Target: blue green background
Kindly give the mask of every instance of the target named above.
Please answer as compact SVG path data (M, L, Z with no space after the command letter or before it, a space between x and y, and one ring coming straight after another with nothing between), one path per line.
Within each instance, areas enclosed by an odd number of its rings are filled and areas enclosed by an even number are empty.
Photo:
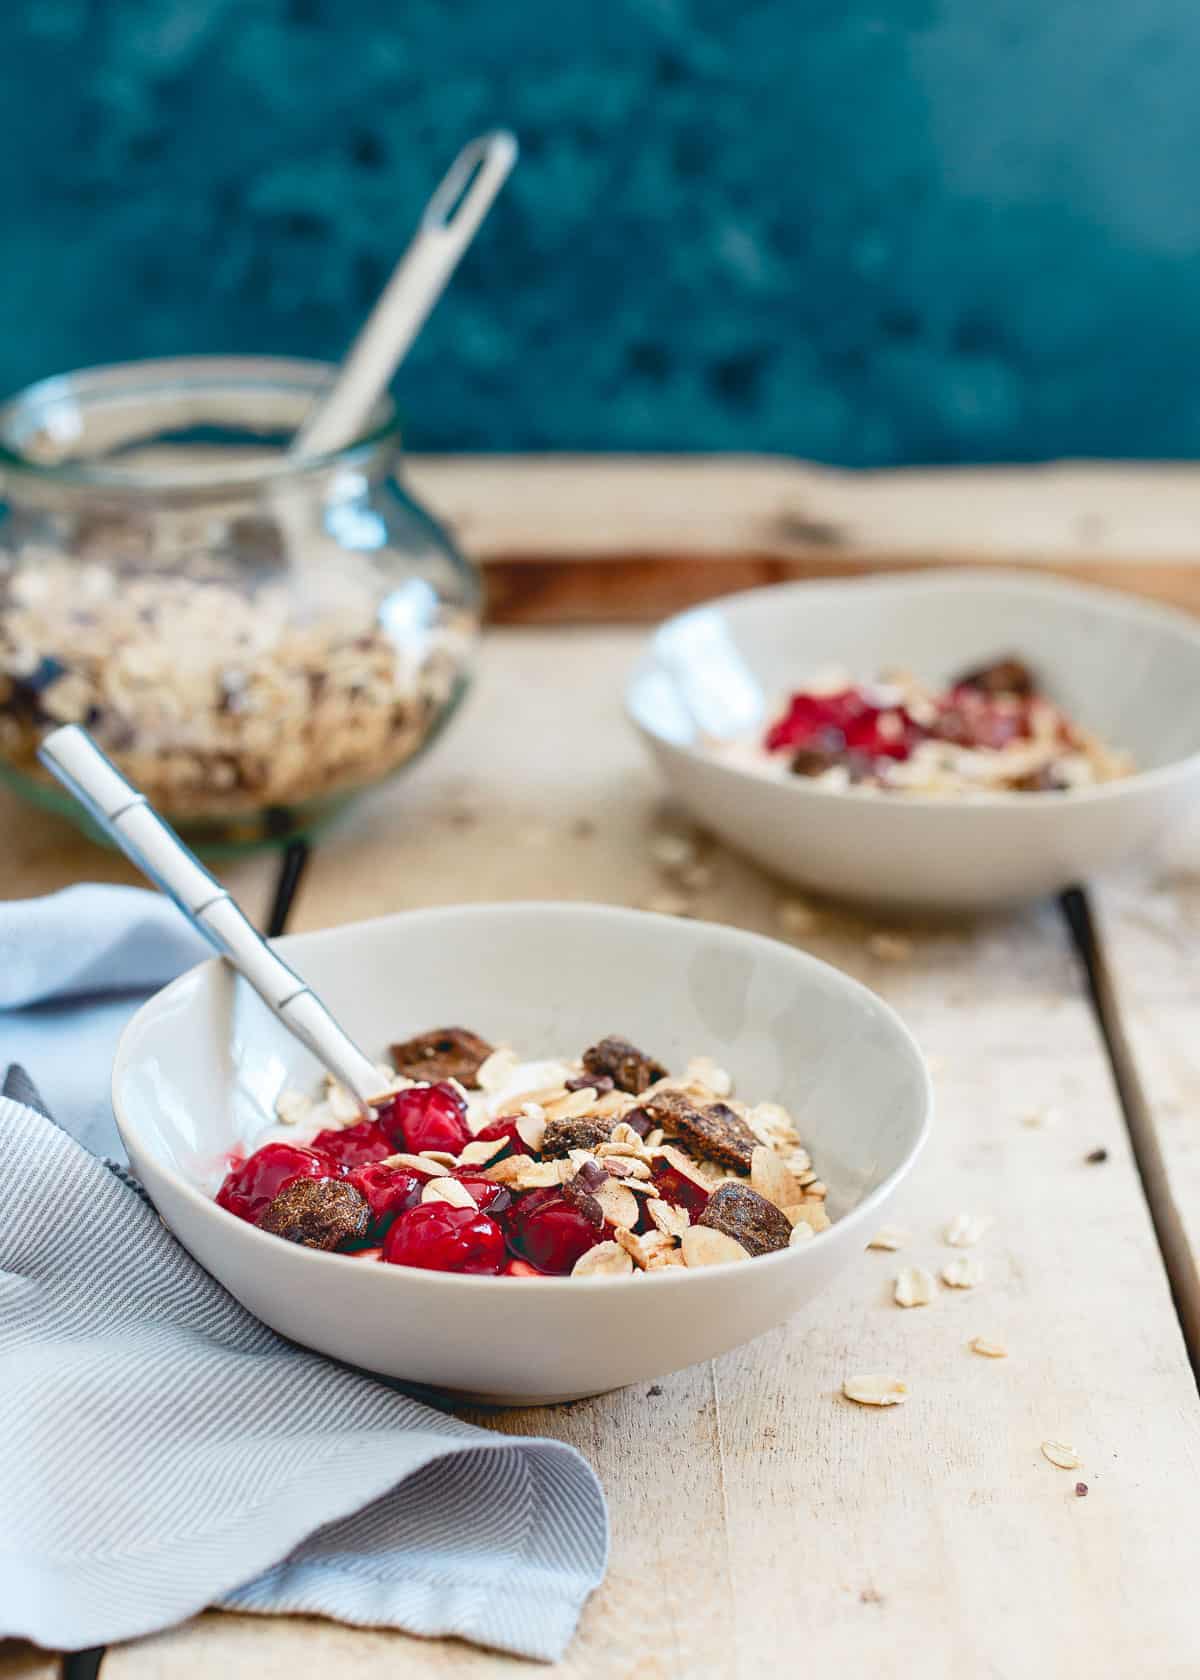
M464 138L500 122L516 128L524 148L517 174L398 382L411 443L433 449L777 449L850 464L1093 455L1193 455L1200 444L1197 350L1200 346L1200 6L1182 0L489 0L12 0L0 13L3 98L0 386L91 362L205 349L337 355L406 240L425 194Z

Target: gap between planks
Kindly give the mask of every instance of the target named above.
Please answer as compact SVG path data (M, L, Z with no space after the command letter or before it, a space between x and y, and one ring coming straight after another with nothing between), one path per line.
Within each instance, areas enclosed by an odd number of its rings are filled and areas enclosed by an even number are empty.
M1142 1185L1194 1376L1200 1388L1200 1278L1197 1273L1197 1260L1173 1186L1150 1099L1127 1030L1109 949L1086 889L1072 888L1062 895L1060 907L1085 974L1089 1000L1102 1037L1129 1136L1134 1162Z

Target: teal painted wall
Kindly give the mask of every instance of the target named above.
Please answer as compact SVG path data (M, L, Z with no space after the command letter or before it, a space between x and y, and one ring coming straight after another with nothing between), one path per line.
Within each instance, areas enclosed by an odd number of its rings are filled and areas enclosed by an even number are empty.
M201 349L336 355L403 244L426 192L463 138L502 121L518 129L525 152L517 175L398 383L412 441L424 447L769 449L852 463L1097 455L1191 455L1200 451L1196 366L1200 335L1200 8L1189 0L510 0L11 0L0 16L3 99L0 386L89 362Z

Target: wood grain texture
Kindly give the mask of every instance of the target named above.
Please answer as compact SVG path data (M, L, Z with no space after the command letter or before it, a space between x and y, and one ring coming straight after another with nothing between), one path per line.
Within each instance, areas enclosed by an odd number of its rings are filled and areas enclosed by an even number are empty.
M936 1133L900 1216L914 1235L904 1255L868 1252L814 1308L747 1348L647 1387L545 1411L487 1414L491 1428L549 1433L576 1443L594 1462L613 1502L614 1562L556 1676L571 1680L753 1679L768 1665L896 1679L1152 1672L1180 1680L1200 1671L1200 1625L1190 1601L1200 1518L1191 1487L1200 1463L1200 1408L1101 1047L1060 922L1051 909L955 928L911 928L908 958L885 963L868 950L872 922L826 909L806 943L891 998L940 1065ZM641 639L634 632L506 632L489 638L477 689L440 750L408 778L357 806L317 852L296 923L312 927L447 900L549 896L641 904L662 888L648 840L671 816L620 715L616 696ZM324 1623L207 1616L183 1629L110 1652L104 1680L193 1680L219 1673L268 1679L309 1671L344 1680L385 1664L396 1679L514 1673L515 1663L452 1643L350 1631ZM980 1247L984 1284L905 1312L890 1301L897 1265L916 1260L936 1271L954 1254L940 1234L958 1211L996 1216ZM697 914L771 932L781 889L732 855L712 851L713 885L693 895ZM872 1369L904 1378L912 1398L889 1413L856 1408L838 1396L844 1376ZM1047 1437L1072 1442L1084 1462L1078 1473L1053 1469L1038 1448ZM991 1362L967 1350L976 1333L1004 1340L1011 1357ZM1057 1107L1057 1123L1031 1128L1025 1115Z
M795 578L844 578L897 568L989 564L1028 565L1200 610L1200 469L1191 466L1063 463L1040 468L963 468L850 473L779 457L414 457L408 465L413 487L454 529L467 550L485 563L492 620L511 623L649 620L728 591Z

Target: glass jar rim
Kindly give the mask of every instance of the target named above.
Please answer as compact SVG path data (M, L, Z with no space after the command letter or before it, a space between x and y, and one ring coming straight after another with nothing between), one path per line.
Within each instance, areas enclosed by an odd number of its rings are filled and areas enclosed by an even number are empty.
M257 389L285 400L290 392L307 407L332 382L336 364L302 358L203 355L150 359L95 366L48 377L25 387L0 403L0 479L51 489L133 498L175 496L206 498L268 486L286 487L347 467L360 468L388 443L399 443L400 421L392 398L386 392L379 398L366 426L354 440L337 450L295 461L282 451L264 459L172 470L115 466L103 459L38 460L19 448L20 437L70 424L70 416L86 409L144 400L149 414L155 401L194 392L197 398Z

